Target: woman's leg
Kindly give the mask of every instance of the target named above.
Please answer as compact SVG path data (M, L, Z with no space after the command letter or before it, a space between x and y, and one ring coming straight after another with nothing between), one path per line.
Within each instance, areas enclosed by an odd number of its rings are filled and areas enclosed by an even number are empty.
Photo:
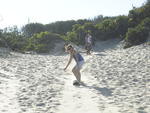
M76 78L80 83L81 80L81 76L80 71L76 65L72 70L72 71Z
M81 74L79 69L77 69L77 76L79 80L77 81L81 82Z

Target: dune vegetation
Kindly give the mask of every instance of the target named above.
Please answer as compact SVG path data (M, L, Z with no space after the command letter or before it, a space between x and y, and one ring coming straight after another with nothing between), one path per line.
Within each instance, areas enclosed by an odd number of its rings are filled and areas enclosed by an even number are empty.
M3 47L8 47L15 51L21 51L19 52L28 51L34 51L40 53L45 53L49 52L52 48L54 43L52 42L55 40L62 40L75 43L75 44L79 45L83 45L84 43L84 38L87 32L90 32L94 39L95 40L106 40L118 38L118 39L125 40L125 44L124 48L126 48L146 42L149 35L150 27L150 0L146 0L148 1L140 7L137 8L133 7L133 9L129 11L129 15L121 15L113 17L108 16L104 17L103 15L99 15L91 19L67 20L69 21L59 21L52 23L46 24L44 25L40 23L31 23L24 25L21 29L21 30L17 28L17 26L5 28L0 30L0 46Z

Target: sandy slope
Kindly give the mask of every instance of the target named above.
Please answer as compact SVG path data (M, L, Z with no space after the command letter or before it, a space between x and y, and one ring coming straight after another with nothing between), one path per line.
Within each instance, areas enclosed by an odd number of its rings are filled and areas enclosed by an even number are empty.
M0 104L1 102L0 107L1 112L16 113L20 111L19 103L15 100L17 100L17 96L16 94L19 86L18 81L14 78L14 74L1 70L0 71Z
M82 70L82 79L85 84L79 87L74 87L71 82L75 79L71 72L74 62L71 65L67 71L63 71L64 66L66 65L67 55L60 52L55 51L53 55L35 55L26 54L12 53L6 57L2 56L0 58L0 113L19 113L86 113L149 113L150 111L150 45L142 45L123 50L120 43L116 44L119 42L115 40L105 42L97 43L91 56L87 56L83 53L86 62ZM60 45L55 49L60 50Z

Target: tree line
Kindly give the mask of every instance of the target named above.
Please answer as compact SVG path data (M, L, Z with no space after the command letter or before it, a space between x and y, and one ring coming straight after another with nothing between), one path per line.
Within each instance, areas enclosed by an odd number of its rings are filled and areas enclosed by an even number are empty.
M125 44L124 48L126 48L146 42L147 39L149 35L150 29L150 0L146 0L148 1L140 7L139 8L135 8L135 7L131 10L130 10L128 15L123 15L112 17L103 17L103 15L99 15L95 17L92 19L84 19L64 21L58 21L53 23L42 25L44 24L38 23L31 23L24 25L20 31L17 27L17 26L12 27L3 29L0 30L0 46L3 47L8 47L15 51L35 51L39 53L43 53L48 52L54 47L54 43L59 40L63 40L65 41L72 42L78 45L83 45L84 43L84 38L86 34L90 32L94 40L105 40L114 39L119 38L117 39L125 40Z

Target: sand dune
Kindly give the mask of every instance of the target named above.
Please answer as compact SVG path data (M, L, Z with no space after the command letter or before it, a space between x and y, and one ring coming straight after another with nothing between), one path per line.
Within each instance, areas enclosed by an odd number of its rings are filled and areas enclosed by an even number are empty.
M68 55L63 53L61 48L63 43L56 47L52 54L45 55L29 54L23 54L11 52L11 54L3 55L0 56L0 113L149 113L150 111L150 46L145 44L129 48L130 49L122 49L122 43L116 40L111 41L98 42L95 46L94 50L91 56L87 56L86 54L82 53L86 61L83 67L82 72L82 80L85 84L78 87L73 86L72 81L76 78L71 74L71 69L75 63L73 61L67 72L63 70L64 67L68 58Z

